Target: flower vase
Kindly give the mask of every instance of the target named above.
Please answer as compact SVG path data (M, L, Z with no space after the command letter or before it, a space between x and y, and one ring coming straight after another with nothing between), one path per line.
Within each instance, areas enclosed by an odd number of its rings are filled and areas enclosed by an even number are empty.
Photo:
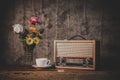
M34 48L31 48L31 46L27 46L24 48L25 52L25 66L30 66L31 67L33 63L34 52Z

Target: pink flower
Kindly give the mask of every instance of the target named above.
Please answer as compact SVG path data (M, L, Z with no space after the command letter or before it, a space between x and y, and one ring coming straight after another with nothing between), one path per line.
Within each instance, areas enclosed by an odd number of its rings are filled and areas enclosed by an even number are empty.
M33 24L40 23L40 21L38 17L31 17L28 21L29 24Z

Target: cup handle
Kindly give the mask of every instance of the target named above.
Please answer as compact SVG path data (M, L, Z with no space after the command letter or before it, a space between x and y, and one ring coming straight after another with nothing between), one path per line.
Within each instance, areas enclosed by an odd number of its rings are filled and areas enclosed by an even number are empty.
M47 65L50 65L50 60L48 60L47 63Z

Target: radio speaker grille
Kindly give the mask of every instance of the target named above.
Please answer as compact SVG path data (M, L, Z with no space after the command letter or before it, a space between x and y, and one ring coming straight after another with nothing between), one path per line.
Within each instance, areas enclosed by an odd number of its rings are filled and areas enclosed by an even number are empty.
M68 57L79 57L77 56L84 57L93 57L94 52L95 50L94 51L95 43L92 39L92 41L88 41L82 40L83 41L79 40L75 41L76 40L72 41L66 41L62 40L64 41L59 40L57 41L55 47L56 45L56 53L57 57L61 57L59 56L63 57L61 56L65 57L63 56Z

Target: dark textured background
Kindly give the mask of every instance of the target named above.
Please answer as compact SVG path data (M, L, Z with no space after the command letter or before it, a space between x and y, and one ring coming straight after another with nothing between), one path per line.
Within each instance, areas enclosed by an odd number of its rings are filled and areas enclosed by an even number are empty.
M1 0L0 5L0 57L0 65L4 67L6 65L23 65L25 62L25 54L23 48L23 46L19 41L18 35L15 34L12 29L12 25L18 23L24 25L26 28L28 24L27 21L31 16L35 15L41 18L41 19L45 23L39 26L42 27L46 30L43 34L43 40L42 38L40 45L39 43L35 49L33 57L35 58L40 57L46 57L53 61L53 41L57 39L63 40L64 39L69 39L74 36L77 35L81 35L85 38L89 40L93 39L97 41L97 50L98 48L97 54L97 58L99 65L99 67L104 67L102 66L108 67L112 67L110 68L116 67L119 65L120 55L119 51L120 47L119 40L120 42L120 36L119 38L120 32L120 12L119 7L120 7L117 1L103 0L5 0ZM82 39L79 37L77 37L73 39Z

